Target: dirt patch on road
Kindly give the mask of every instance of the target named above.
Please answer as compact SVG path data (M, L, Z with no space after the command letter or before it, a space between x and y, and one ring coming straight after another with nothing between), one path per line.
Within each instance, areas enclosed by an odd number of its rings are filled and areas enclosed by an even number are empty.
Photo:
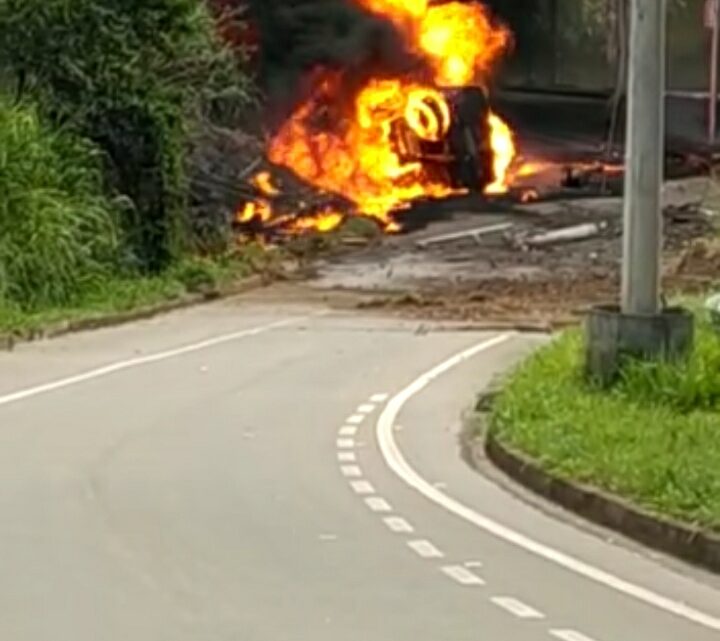
M591 305L618 301L622 247L622 202L617 198L542 203L501 212L457 212L423 231L389 239L360 250L319 261L314 266L314 278L308 287L317 293L344 292L343 305L347 305L348 297L356 296L356 306L414 318L482 323L507 323L550 328L576 323ZM685 183L666 194L665 221L665 291L670 295L679 291L705 290L720 274L720 243L715 239L714 215L704 208L699 186L689 189Z

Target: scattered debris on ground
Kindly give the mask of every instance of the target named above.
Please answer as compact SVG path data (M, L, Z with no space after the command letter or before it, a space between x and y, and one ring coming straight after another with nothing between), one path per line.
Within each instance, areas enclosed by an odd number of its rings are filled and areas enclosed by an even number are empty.
M542 202L502 214L461 212L420 232L390 238L353 252L320 259L315 266L315 279L309 286L322 291L341 290L357 293L359 306L423 319L474 322L517 323L549 328L575 323L591 305L618 300L622 246L622 202L618 198ZM707 240L715 235L714 217L704 210L698 194L703 188L703 181L674 184L667 195L665 211L666 290L670 292L704 290L720 273L720 241Z

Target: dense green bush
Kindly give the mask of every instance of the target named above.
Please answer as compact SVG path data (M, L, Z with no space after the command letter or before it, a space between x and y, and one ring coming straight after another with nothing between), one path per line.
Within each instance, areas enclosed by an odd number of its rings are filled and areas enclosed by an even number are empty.
M34 108L11 104L10 100L0 95L0 307L31 309L45 305L61 305L70 303L83 291L92 286L115 267L117 239L112 209L102 192L102 179L98 154L91 144L73 135L48 128L41 120Z
M244 88L235 58L218 42L214 25L203 0L0 0L0 72L23 98L32 96L54 122L70 127L99 145L104 152L106 190L124 197L123 219L128 261L147 271L163 269L187 242L186 206L187 186L184 157L188 133L197 117L220 102L230 103L243 97Z

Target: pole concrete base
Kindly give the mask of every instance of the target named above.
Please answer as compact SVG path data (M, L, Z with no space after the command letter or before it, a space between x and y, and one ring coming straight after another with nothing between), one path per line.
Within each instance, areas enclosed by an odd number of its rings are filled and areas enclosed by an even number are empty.
M615 381L620 372L624 359L633 358L648 360L678 360L690 355L694 342L694 316L689 312L680 308L669 308L656 315L635 315L622 313L619 307L608 306L594 308L589 314L586 325L586 375L603 385L608 385Z

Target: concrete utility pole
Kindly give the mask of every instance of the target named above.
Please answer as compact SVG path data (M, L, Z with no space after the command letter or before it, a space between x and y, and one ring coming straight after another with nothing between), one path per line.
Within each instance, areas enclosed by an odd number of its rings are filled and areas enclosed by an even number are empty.
M718 56L720 52L720 0L706 0L705 13L705 24L711 31L710 76L709 88L708 123L708 144L714 147L716 140L717 125L718 87Z
M622 287L622 310L624 314L651 315L659 313L660 296L662 229L661 195L664 163L665 115L666 0L632 0L630 22L629 75L625 196L624 209L624 245Z
M624 212L624 245L621 306L599 306L590 311L587 322L586 371L593 380L606 384L614 382L627 358L678 360L691 353L694 337L694 317L689 311L678 308L661 309L661 271L663 220L661 203L665 145L665 80L666 0L631 0L630 29L626 170Z

